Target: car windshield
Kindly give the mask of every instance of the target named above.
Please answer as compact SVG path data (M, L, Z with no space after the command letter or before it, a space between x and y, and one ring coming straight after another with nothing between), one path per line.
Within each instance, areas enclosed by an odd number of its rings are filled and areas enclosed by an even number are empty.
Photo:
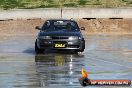
M72 21L46 21L42 28L42 30L47 31L79 31L79 28L76 22Z

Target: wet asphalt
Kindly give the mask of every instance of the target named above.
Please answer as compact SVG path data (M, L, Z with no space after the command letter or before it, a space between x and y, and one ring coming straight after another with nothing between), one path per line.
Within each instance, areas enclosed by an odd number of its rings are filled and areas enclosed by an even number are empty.
M87 72L88 70L89 74L89 78L92 79L128 79L132 80L132 35L107 35L102 34L98 35L91 35L85 36L86 44L86 48L84 53L75 54L70 52L60 51L47 50L44 54L36 55L34 51L34 48L35 36L26 35L25 37L24 35L18 36L1 36L0 39L0 88L81 88L81 86L78 80L79 77L81 77L81 69L83 66ZM87 88L117 88L112 86L108 87L104 86L99 87L95 87L92 86ZM116 87L119 88L131 88L132 86L128 87Z

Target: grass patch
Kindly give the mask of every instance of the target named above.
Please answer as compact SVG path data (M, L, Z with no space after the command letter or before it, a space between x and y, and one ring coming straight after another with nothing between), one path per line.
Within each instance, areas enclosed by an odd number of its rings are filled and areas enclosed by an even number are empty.
M86 5L88 1L86 0L79 0L78 3L80 5Z
M127 3L128 4L132 4L132 0L122 0L122 1Z
M21 2L21 0L0 0L0 8L7 9L19 8L17 7L21 8L19 7L24 7L24 3Z
M33 8L50 8L55 7L53 8L64 7L103 7L107 8L112 7L131 7L132 3L132 0L0 0L0 8L3 9L10 9L19 8L17 9L22 8L30 8L28 9Z
M67 7L76 7L78 6L74 3L67 3L69 4L65 4L62 6Z

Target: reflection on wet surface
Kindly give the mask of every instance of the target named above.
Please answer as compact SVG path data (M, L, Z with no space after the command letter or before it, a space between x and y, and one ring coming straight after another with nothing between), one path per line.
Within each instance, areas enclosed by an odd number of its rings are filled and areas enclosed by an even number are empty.
M39 55L35 55L34 50L34 45L35 37L31 36L7 37L6 36L6 40L4 40L0 41L0 88L51 88L55 87L62 88L79 88L81 87L77 78L81 76L81 68L84 67L89 73L89 78L92 79L128 79L132 80L132 35L90 35L86 37L86 48L84 53L82 54L73 54L69 52L61 51L48 51L44 54ZM92 88L116 88L114 87L89 87ZM132 87L128 87L126 88L130 88Z
M37 73L38 71L39 75L41 86L53 86L51 87L58 86L74 86L75 87L79 86L78 79L78 78L80 74L80 70L82 66L83 68L83 63L81 63L81 60L77 59L75 59L74 55L57 54L53 55L54 54L50 54L48 55L37 55L35 58L37 69ZM81 57L83 56L78 56Z

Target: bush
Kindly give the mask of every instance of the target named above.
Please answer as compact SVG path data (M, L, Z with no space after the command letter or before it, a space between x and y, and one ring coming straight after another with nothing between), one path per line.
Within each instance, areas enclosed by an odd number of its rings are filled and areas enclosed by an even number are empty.
M79 0L78 3L79 1L79 5L86 5L87 1L85 0Z
M10 9L20 7L24 7L24 4L20 2L23 2L20 0L1 0L0 3L1 8L6 9Z

